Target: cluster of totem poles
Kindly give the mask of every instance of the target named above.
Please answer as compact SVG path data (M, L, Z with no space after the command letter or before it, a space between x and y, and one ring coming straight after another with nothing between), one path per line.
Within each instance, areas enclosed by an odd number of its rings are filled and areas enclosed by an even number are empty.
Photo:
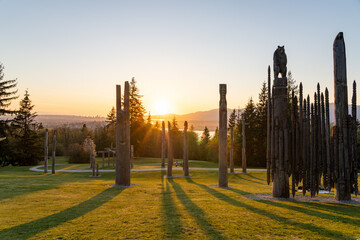
M273 181L273 197L289 198L289 180L291 176L291 190L294 197L297 185L304 195L308 191L313 197L321 189L330 191L334 187L336 200L351 200L351 193L358 194L357 158L356 149L357 142L356 107L356 84L354 80L351 112L349 116L349 112L347 88L346 65L345 45L342 33L339 33L335 39L333 47L334 65L334 95L335 121L332 127L330 123L329 98L327 87L324 93L320 92L320 85L318 84L312 103L309 95L304 99L303 94L303 87L300 82L298 99L293 93L288 100L287 93L286 62L285 52L281 55L274 56L274 83L271 89L270 80L270 66L268 70L268 100L267 169L267 182ZM281 77L277 76L280 71Z

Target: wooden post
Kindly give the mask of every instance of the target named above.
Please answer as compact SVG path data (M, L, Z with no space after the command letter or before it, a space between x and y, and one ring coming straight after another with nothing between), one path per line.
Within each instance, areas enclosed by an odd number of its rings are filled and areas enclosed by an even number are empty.
M326 166L327 184L326 188L327 186L328 191L331 191L332 185L333 180L331 170L331 163L333 162L331 159L330 131L330 123L329 104L329 97L328 90L326 87L325 92L325 105L326 115L325 120L326 118L325 125L325 130L326 150Z
M46 129L45 132L44 148L44 172L45 174L48 173L48 129Z
M352 138L353 136L352 143L352 153L353 151L352 161L351 166L352 164L352 181L354 181L350 184L354 185L354 192L357 197L358 193L358 178L357 163L358 165L357 158L357 125L356 96L356 83L354 79L353 86L352 106L352 130L353 128L352 134L353 132Z
M128 81L125 82L124 101L124 107L122 110L121 103L121 90L120 85L116 85L116 106L117 110L116 129L116 172L115 185L126 186L130 186L130 130L129 117L130 119L129 112L129 85Z
M234 147L234 139L233 141L234 136L233 127L231 127L230 130L230 173L234 173L234 161L233 157Z
M173 160L173 156L172 139L172 135L171 124L168 120L168 164L167 173L167 177L172 177L172 170Z
M165 166L165 160L166 150L166 146L165 129L165 124L163 120L162 122L162 137L161 154L161 167L164 168Z
M220 96L219 107L219 177L218 181L219 187L228 187L227 166L227 109L226 92L227 94L226 84L220 84L219 87Z
M342 31L336 37L334 41L333 49L334 67L334 79L335 99L334 103L335 107L335 124L333 124L337 127L338 135L338 152L335 152L334 155L338 155L338 177L335 183L335 199L339 201L344 200L351 200L351 185L349 179L350 175L349 162L349 157L348 159L349 151L347 122L348 114L348 100L347 87L346 64L346 60L345 45Z
M130 154L131 168L131 170L134 166L134 145L131 145Z
M242 118L242 172L245 173L246 173L247 164L246 151L246 129L245 116L243 113Z
M189 176L189 165L188 148L188 139L187 135L188 123L186 120L184 123L184 135L183 152L183 164L184 176Z
M99 176L99 172L98 163L96 163L96 176L98 177Z
M55 174L55 165L56 149L56 130L53 131L52 144L52 174Z
M108 163L108 167L110 167L110 152L111 151L107 150L107 155Z
M104 164L105 166L104 160L105 162L104 157L104 151L102 151L102 167L104 170Z
M270 71L270 66L268 66L268 93L267 112L267 156L266 166L267 168L267 183L270 184L271 164L271 101L271 82L270 84L271 79L270 75L271 69Z
M298 180L299 182L303 181L304 161L304 143L303 141L304 127L303 118L304 120L303 107L303 100L304 102L303 95L303 86L301 82L300 81L299 90L299 142L299 163L298 161L299 167L299 171Z
M112 166L114 169L115 165L115 162L116 154L113 150L111 151L112 155Z

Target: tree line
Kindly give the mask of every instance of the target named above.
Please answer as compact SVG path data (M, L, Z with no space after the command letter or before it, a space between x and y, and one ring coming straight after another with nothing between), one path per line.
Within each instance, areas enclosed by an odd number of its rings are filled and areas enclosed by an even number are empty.
M0 116L14 115L13 119L0 118L0 137L6 137L5 141L0 141L0 165L35 165L43 159L43 144L45 131L41 124L35 121L36 116L30 99L28 90L25 91L24 97L20 102L19 110L9 110L10 103L18 97L16 88L17 80L4 80L3 68L0 64ZM268 94L267 84L263 81L256 104L251 97L243 109L233 109L228 120L228 147L230 151L230 128L233 128L234 136L234 163L240 167L242 160L242 124L245 120L246 149L247 163L248 167L265 167L266 163L267 110ZM115 148L116 109L112 107L106 118L106 125L97 127L93 130L88 128L85 124L80 128L71 128L66 125L49 130L49 152L51 152L51 136L55 130L57 136L56 151L57 156L69 156L69 162L89 162L89 143L95 147L95 153L106 148ZM131 143L134 147L136 157L161 157L162 122L152 120L150 114L146 115L146 110L143 104L141 95L134 77L130 83L130 125ZM194 126L190 126L188 133L189 159L218 162L219 136L218 128L211 137L209 129L205 126L203 132L200 137L194 130ZM174 117L171 121L174 151L174 157L180 160L183 156L183 137L182 124ZM288 76L288 97L293 90L298 95L297 85L290 70Z

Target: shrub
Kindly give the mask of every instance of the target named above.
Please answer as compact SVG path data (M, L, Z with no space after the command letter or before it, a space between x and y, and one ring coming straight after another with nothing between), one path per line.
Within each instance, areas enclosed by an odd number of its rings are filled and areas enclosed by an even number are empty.
M77 143L69 145L68 151L69 157L68 163L90 163L90 153L84 150L83 146Z

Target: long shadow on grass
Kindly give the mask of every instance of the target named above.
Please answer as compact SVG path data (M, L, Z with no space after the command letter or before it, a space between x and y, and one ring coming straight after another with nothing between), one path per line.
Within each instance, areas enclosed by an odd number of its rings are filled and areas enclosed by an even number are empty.
M309 224L294 221L290 219L283 217L277 215L267 211L260 209L248 204L244 203L232 198L227 195L207 186L203 184L197 183L190 179L187 179L188 182L196 185L202 188L215 197L232 205L245 208L253 212L285 224L311 231L324 236L339 239L347 239L351 237L345 235L340 232L336 231L329 230L324 228ZM250 194L250 193L236 189L229 189L232 191L240 194L245 196Z
M313 216L328 220L341 222L344 223L353 225L357 227L359 227L360 225L360 221L358 220L348 218L340 216L331 215L331 214L324 213L310 209L305 208L303 207L299 207L282 203L264 200L256 200L258 201L266 204L271 205L276 207L285 208L289 210L295 211L306 214L310 216ZM298 204L298 201L294 203Z
M240 175L234 175L235 177L240 179L243 180L258 184L264 184L262 183L257 181L253 181L255 180L245 178Z
M0 239L26 239L39 233L57 226L66 222L77 218L99 207L112 199L119 194L125 189L122 188L109 188L86 201L83 202L75 206L49 216L27 223L23 224L7 229L0 231Z
M180 184L176 183L172 178L168 179L168 180L171 184L177 196L180 201L186 208L186 209L189 213L203 229L210 239L226 239L226 237L222 236L221 233L216 230L206 218L204 211L199 207L186 195L185 191L181 188Z
M266 180L261 178L256 177L251 174L247 174L247 176L248 176L255 179L259 180L263 182L266 182Z
M164 184L165 169L161 171L162 193L162 200L164 221L164 225L166 229L167 237L171 239L175 239L180 237L181 232L181 226L180 215L177 210L173 199L172 198L169 183L167 182Z
M334 203L322 204L314 202L298 202L296 203L306 207L310 207L314 208L318 210L322 210L327 211L334 213L345 215L352 217L360 217L360 206L358 205L338 204ZM360 223L358 224L359 226L360 224Z

